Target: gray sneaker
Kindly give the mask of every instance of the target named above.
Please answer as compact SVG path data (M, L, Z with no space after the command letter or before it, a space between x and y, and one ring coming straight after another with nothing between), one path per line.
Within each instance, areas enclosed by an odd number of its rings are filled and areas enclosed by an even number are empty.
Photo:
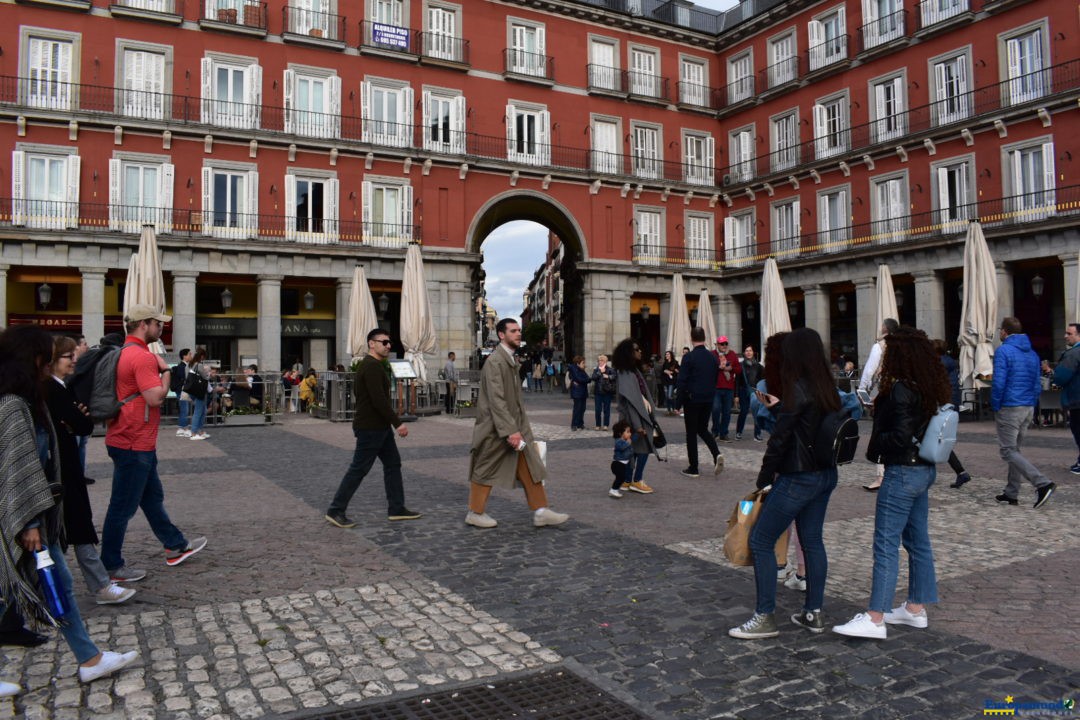
M803 610L791 616L791 621L795 624L805 628L813 633L819 633L823 632L825 628L822 616L820 610L809 611Z
M729 630L729 635L734 638L747 639L772 638L779 635L773 613L763 614L756 612L751 618L741 625Z
M110 572L110 579L115 583L128 583L138 581L144 579L147 574L145 570L137 569L125 565Z

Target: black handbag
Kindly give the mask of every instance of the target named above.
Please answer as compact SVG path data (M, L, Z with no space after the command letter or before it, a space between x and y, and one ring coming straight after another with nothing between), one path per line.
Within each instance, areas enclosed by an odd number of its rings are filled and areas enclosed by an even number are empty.
M662 429L652 413L650 413L650 419L653 425L654 430L653 439L653 445L655 449L663 449L668 443Z
M207 396L209 381L204 378L194 369L189 369L184 381L183 392L185 392L194 399L204 400Z

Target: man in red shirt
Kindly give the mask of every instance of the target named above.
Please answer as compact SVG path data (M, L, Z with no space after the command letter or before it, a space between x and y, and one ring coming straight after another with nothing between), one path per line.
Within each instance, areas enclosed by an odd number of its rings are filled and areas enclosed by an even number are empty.
M146 571L126 567L121 552L128 522L140 507L158 540L165 546L168 566L178 565L205 547L206 539L201 537L188 541L170 519L164 507L164 492L157 470L156 444L160 419L160 408L170 388L170 369L163 358L150 352L147 345L160 339L164 324L172 319L150 306L138 304L130 308L125 320L127 334L116 369L117 398L124 403L118 416L108 423L106 439L107 452L114 463L113 487L102 531L101 560L115 582L132 582L146 577Z
M716 384L716 393L713 400L712 419L712 433L719 442L730 442L729 433L729 427L734 398L737 377L741 371L738 355L733 351L729 349L728 338L720 335L717 339L717 349L714 354L718 362L718 370Z

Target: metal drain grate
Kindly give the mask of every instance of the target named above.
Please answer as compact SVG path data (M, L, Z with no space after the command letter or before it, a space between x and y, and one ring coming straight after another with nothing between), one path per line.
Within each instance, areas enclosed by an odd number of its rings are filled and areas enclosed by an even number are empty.
M646 717L593 685L564 670L560 670L433 694L416 696L402 700L321 714L302 716L304 720L508 720L526 718L532 720L648 720Z

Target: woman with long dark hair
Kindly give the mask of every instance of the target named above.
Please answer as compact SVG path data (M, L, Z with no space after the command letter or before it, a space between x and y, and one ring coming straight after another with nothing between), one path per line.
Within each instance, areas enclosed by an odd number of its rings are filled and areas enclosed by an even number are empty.
M654 405L645 380L643 369L642 348L637 341L627 337L617 345L612 356L612 364L616 371L616 401L620 419L628 422L633 432L632 441L634 460L633 481L624 489L643 494L650 494L655 491L643 481L643 473L650 454L656 452L653 440L655 430Z
M676 359L672 350L665 351L663 362L661 367L663 392L668 416L672 416L676 414L675 410L676 400L675 393L680 366L679 362Z
M748 542L753 553L757 596L755 612L749 620L728 631L732 637L747 639L775 637L778 633L774 617L778 566L774 552L776 542L794 520L798 531L807 566L806 595L803 610L792 616L792 622L819 634L824 628L821 614L827 570L827 558L822 536L822 530L830 496L837 483L837 466L823 467L815 460L812 448L817 430L826 414L839 410L841 405L821 338L815 330L800 327L785 338L782 345L783 365L779 397L758 392L759 400L771 407L783 400L764 455L756 484L760 490L772 485ZM775 382L768 369L771 355L766 354L766 378Z
M870 461L884 465L885 475L877 496L873 550L874 557L872 587L868 610L832 630L846 636L883 639L887 636L886 624L900 624L920 628L927 627L926 604L937 602L936 576L928 528L928 492L936 477L936 465L920 459L917 441L939 406L949 402L951 392L945 368L938 360L931 343L922 331L904 327L885 336L886 345L882 362L880 391L874 402L874 424L866 455ZM909 586L906 601L896 608L892 608L899 569L899 546L903 543L909 562Z
M62 494L58 445L46 404L43 383L50 376L53 345L50 335L37 325L10 327L0 334L0 496L5 499L0 505L0 591L6 604L17 606L22 615L41 624L57 625L79 662L79 681L88 682L112 674L135 660L138 652L119 653L99 651L90 638L81 617L72 589L72 579L61 548L63 524L59 502ZM54 617L46 603L38 593L35 565L32 553L47 549L59 579L66 611L61 618Z
M210 436L204 430L207 413L207 405L212 388L207 384L207 393L201 398L189 396L192 404L191 433L189 437L193 440L207 440ZM188 366L188 374L196 374L204 380L209 381L209 369L201 362L206 358L207 352L205 347L199 346L193 351Z

